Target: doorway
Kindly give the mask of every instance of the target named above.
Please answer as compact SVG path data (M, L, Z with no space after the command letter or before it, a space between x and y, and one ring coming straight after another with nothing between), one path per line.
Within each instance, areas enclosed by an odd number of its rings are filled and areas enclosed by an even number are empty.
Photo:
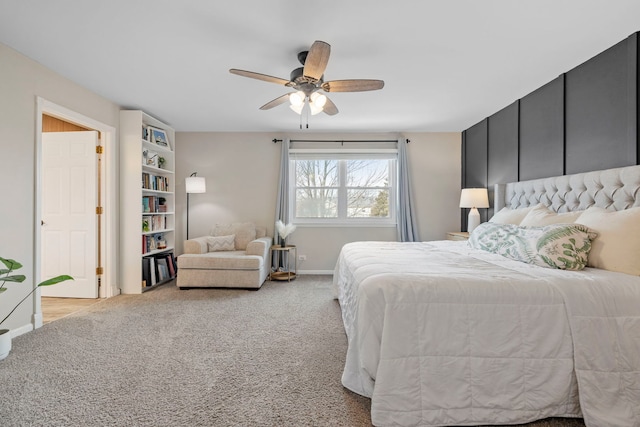
M37 283L54 274L69 274L75 277L83 276L82 280L71 282L72 286L86 280L96 292L88 294L73 294L77 290L63 288L63 282L49 289L58 295L50 296L104 298L118 295L120 291L116 284L116 237L117 233L116 172L115 128L38 97L36 123L36 172L36 207L34 276ZM51 191L51 175L56 178L57 174L71 174L75 187L70 188L72 193L81 188L89 189L82 197L73 199L71 205L74 214L78 214L79 206L83 205L82 221L88 220L84 231L73 230L66 235L52 228L48 216L47 197L54 201L58 199L58 192L62 190L57 186ZM80 168L74 165L60 163L55 171L51 174L51 159L45 159L51 155L47 150L49 137L66 135L73 139L78 135L93 136L93 142L73 142L70 147L68 141L57 145L53 151L63 149L77 154L80 148L90 150L94 164L82 173L92 175L93 182L78 175ZM34 301L34 327L39 328L43 323L42 302L41 297L50 293L40 288ZM51 249L59 246L66 247L66 252L73 261L69 269L62 272L53 272L62 252ZM91 234L91 239L79 238L83 233ZM91 251L81 246L88 241ZM87 260L91 260L93 265L85 266ZM69 264L59 263L66 268ZM96 145L103 148L96 150ZM81 144L94 145L88 147ZM72 223L75 228L76 219Z

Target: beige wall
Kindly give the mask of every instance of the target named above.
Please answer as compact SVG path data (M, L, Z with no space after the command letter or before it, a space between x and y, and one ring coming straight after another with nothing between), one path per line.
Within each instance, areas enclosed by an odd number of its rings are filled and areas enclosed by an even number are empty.
M36 100L38 96L98 121L117 128L118 124L118 106L47 69L4 45L0 43L0 153L1 159L0 176L2 200L0 204L0 256L17 260L25 266L21 271L28 278L23 284L13 285L0 298L0 320L23 297L28 293L34 283L33 264L34 250L35 196L35 144ZM1 327L12 329L23 327L31 323L35 300L31 297Z
M208 234L213 224L234 221L250 221L268 226L269 234L273 236L281 146L272 142L273 138L312 139L382 139L397 138L397 134L314 134L246 133L200 133L178 132L176 136L176 211L184 213L178 216L177 242L183 241L185 236L186 198L183 179L195 171L207 180L207 193L190 195L189 236L193 237ZM460 218L459 199L461 168L461 133L404 133L404 137L409 138L408 151L418 227L422 241L444 239L446 231L459 230ZM348 242L359 240L396 240L396 228L346 227L299 227L287 241L298 246L298 254L307 255L307 260L298 264L299 271L332 271L341 247ZM177 244L179 254L182 248Z

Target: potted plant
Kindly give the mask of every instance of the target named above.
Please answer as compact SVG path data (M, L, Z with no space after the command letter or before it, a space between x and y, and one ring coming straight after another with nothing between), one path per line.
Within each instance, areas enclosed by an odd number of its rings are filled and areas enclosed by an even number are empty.
M7 268L0 268L0 295L7 290L6 285L7 282L14 282L21 283L27 278L23 275L11 274L15 271L22 268L22 264L14 260L0 257L0 262ZM0 326L17 308L23 302L38 288L42 286L48 286L69 280L74 280L71 276L65 275L61 275L56 277L51 278L40 283L35 287L21 300L14 307L5 317L0 320ZM11 337L10 330L6 329L0 329L0 360L7 357L11 349Z

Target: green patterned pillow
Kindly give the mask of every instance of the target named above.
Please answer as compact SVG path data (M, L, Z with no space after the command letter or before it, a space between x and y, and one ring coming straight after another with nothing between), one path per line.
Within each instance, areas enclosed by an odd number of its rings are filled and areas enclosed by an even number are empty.
M583 270L587 263L592 240L597 236L596 232L581 224L554 224L543 227L521 227L510 224L482 223L471 234L468 242L471 247L498 254L511 259L544 267L571 270Z

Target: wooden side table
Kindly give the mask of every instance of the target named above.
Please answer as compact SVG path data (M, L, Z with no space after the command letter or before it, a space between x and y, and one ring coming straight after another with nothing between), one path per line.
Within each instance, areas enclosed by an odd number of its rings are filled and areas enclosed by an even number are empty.
M286 271L279 271L271 272L269 278L270 280L287 281L295 280L297 273L297 249L295 245L287 245L283 247L279 245L271 245L271 260L273 260L273 255L276 253L283 257L283 266L286 265ZM292 256L294 261L293 266L293 271L291 268L291 258ZM286 257L283 256L286 252Z
M460 241L467 241L469 237L469 233L467 232L447 232L446 236L447 240Z

